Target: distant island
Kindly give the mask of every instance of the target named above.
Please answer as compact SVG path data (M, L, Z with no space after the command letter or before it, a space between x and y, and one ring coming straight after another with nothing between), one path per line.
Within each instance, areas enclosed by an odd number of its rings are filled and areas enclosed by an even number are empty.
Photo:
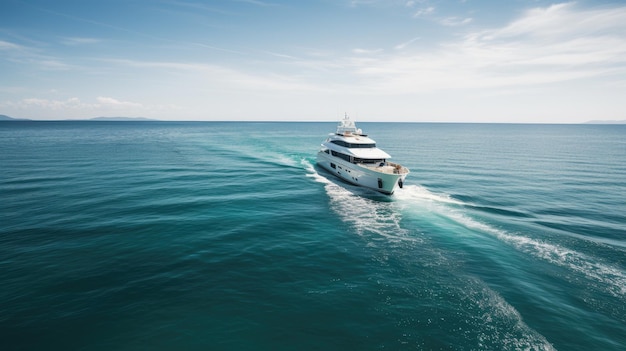
M94 118L88 119L86 120L95 121L156 121L158 120L141 117L96 117Z
M0 121L26 121L29 119L25 119L15 118L5 115L0 115Z
M79 119L66 119L48 120L44 120L21 118L17 118L6 115L0 114L0 121L67 121L99 121L118 122L122 122L126 121L135 122L163 121L163 120L147 118L145 117L124 117L120 116L116 117L107 117L105 116L89 118ZM604 124L611 125L622 124L626 124L626 120L591 120L578 124Z
M155 119L151 119L143 117L94 117L96 118L80 119L75 119L56 120L59 121L159 121ZM41 120L36 120L21 118L15 118L10 116L4 115L0 115L0 121L39 121Z

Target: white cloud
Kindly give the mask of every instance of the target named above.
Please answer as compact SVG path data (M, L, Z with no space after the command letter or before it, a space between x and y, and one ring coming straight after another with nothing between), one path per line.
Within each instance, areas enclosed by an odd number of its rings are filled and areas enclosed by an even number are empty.
M470 23L474 19L470 18L451 17L447 17L440 20L439 23L445 26L455 27L456 26L462 26Z
M69 46L84 45L92 44L96 44L101 42L101 40L96 38L78 37L69 37L64 39L63 38L62 43Z
M20 100L16 102L5 102L4 105L27 109L27 108L34 107L45 109L56 110L77 109L92 108L100 105L83 103L79 98L74 97L64 100L56 100L36 98L25 98Z
M0 41L0 52L6 52L5 56L0 58L19 64L32 67L43 70L56 71L72 69L72 66L63 62L55 57L40 54L40 49L24 46L1 40Z
M626 36L626 7L605 8L581 10L577 9L576 3L563 3L543 8L537 8L527 11L524 16L501 29L487 32L482 35L485 40L492 39L505 39L526 36L549 39L564 36L596 36L606 34Z
M98 104L96 106L100 107L119 108L142 108L143 106L142 104L133 102L123 101L118 100L110 97L97 97L96 99Z
M525 88L582 79L601 79L626 70L626 12L626 8L580 9L570 3L548 7L531 9L515 20L499 28L468 32L458 40L445 43L427 51L420 51L409 46L420 37L414 38L394 46L395 51L385 51L381 49L353 49L348 57L333 55L310 56L306 59L292 57L280 66L262 70L248 71L212 64L194 63L122 61L117 63L135 67L156 68L188 72L199 79L205 79L197 87L208 86L239 91L330 92L352 91L356 94L383 94L387 95L431 92L439 90ZM269 73L278 70L282 73Z
M108 62L131 67L150 69L156 69L181 72L188 75L184 79L199 81L193 84L197 87L208 86L219 87L220 90L237 90L260 91L264 92L273 90L280 91L304 91L317 90L326 88L314 86L297 76L286 74L271 73L271 71L257 73L259 69L252 73L224 66L213 64L158 61L109 60ZM299 65L301 61L293 61L292 65Z
M362 5L369 5L377 2L375 1L377 0L351 0L350 2L350 6L352 7L356 7Z
M22 47L16 44L11 43L6 41L0 40L0 50L18 50L22 48Z
M481 59L493 60L500 65L539 66L573 70L582 66L595 67L614 65L624 65L626 61L626 7L595 10L579 10L571 3L530 10L521 18L503 28L468 35L464 43L464 50Z
M420 39L420 37L416 37L404 42L399 44L394 47L394 49L399 50L401 50L405 48L414 42Z
M441 45L439 49L417 54L405 52L396 55L364 60L355 56L350 62L355 73L369 83L365 86L378 92L397 93L425 92L441 89L492 89L505 87L532 86L589 78L607 79L611 74L621 74L622 80L626 69L626 8L580 9L571 4L562 4L543 8L532 9L516 20L501 28L468 33L462 40Z
M419 9L419 10L414 13L413 17L417 18L419 17L423 17L434 13L435 12L435 8L431 6L428 7Z
M174 106L147 106L140 103L119 100L114 98L101 96L90 102L86 102L76 97L72 97L64 100L35 98L26 98L16 101L7 101L0 103L0 107L4 109L8 109L19 115L26 111L32 114L37 118L48 116L53 116L57 118L66 118L79 117L84 118L97 115L106 115L112 113L121 113L125 115L139 115L156 110L165 109L173 110ZM64 115L57 115L60 113Z
M4 104L6 105L13 106L26 109L32 107L43 108L41 109L59 110L69 108L74 108L82 103L76 98L71 98L64 101L56 100L52 100L36 98L25 98L15 103L9 102Z
M383 49L366 49L356 48L351 51L354 53L360 55L368 55L375 54L383 52Z
M267 54L280 58L292 60L296 59L296 57L290 55L278 53L273 52L269 52L268 50Z
M277 4L271 3L255 0L235 0L233 1L250 4L263 7L277 6Z
M39 68L44 70L63 71L72 69L72 66L65 63L52 58L42 58L38 60L33 58L32 62Z

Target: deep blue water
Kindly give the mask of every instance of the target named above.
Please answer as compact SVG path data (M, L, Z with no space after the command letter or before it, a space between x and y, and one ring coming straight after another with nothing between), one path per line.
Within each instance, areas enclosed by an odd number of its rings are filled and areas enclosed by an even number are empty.
M398 162L412 169L405 186L390 197L344 184L314 166L315 153L335 123L1 122L0 131L0 350L581 350L626 350L626 126L358 123Z

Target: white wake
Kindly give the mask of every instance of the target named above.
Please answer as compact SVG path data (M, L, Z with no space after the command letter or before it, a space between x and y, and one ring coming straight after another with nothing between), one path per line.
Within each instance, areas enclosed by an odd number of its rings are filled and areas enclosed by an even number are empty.
M463 213L462 209L450 207L450 204L462 206L466 204L461 201L453 199L446 195L435 194L422 187L412 185L408 185L394 196L401 200L410 203L421 202L433 202L430 208L450 219L468 228L491 235L503 242L523 252L551 263L568 269L584 276L601 284L606 292L618 298L626 298L626 273L622 270L604 263L598 257L591 257L583 253L555 244L545 242L522 235L515 235L474 219Z
M432 204L438 207L442 204L463 205L463 203L448 196L434 194L423 188L415 186L406 186L401 190L397 190L395 197L390 202L377 201L363 195L371 195L368 190L347 184L337 183L317 173L314 167L307 161L303 159L302 163L308 172L307 176L324 185L326 192L329 197L331 207L341 218L344 222L350 224L359 235L374 234L386 238L389 242L410 241L419 245L426 245L422 239L414 237L415 234L401 226L401 213L407 202ZM466 282L463 290L469 303L479 306L483 313L466 322L482 331L480 335L484 343L505 344L514 349L554 350L551 344L541 335L524 323L518 311L504 300L500 295L481 282L471 280ZM498 329L499 323L504 323L510 327L504 331ZM436 255L445 261L445 255Z
M330 199L330 205L334 212L346 223L350 224L356 231L360 235L369 232L373 233L391 240L412 241L416 241L417 239L408 235L408 231L401 227L400 223L402 218L400 212L395 207L394 202L381 202L361 195L376 194L367 189L346 184L332 181L322 175L318 174L314 167L307 161L303 159L302 163L308 171L307 176L312 178L317 182L324 184L325 189Z

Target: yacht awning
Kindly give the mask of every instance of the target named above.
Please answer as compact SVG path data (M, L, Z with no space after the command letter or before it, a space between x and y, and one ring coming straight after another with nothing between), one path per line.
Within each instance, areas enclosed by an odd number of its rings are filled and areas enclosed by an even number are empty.
M377 148L351 148L346 150L353 156L358 158L367 159L387 159L392 157L382 150Z

